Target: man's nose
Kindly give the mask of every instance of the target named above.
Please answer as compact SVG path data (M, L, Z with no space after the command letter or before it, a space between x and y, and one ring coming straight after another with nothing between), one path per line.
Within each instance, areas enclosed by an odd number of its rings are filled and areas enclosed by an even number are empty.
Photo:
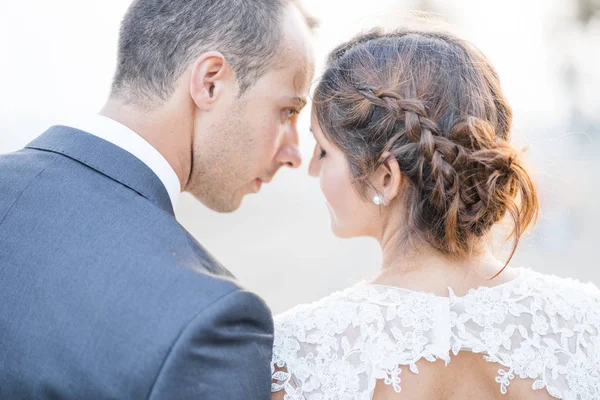
M301 164L302 160L298 145L290 143L285 145L279 150L277 160L279 164L283 166L287 166L293 168L298 168Z
M285 131L285 136L280 149L278 153L278 160L279 164L283 166L287 166L293 168L298 168L301 164L302 160L301 155L299 148L299 136L295 124L290 124L290 125L286 132Z

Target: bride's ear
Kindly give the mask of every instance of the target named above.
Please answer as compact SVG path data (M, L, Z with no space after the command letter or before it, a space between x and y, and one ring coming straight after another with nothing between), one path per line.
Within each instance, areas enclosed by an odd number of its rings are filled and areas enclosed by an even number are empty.
M403 174L401 173L397 159L391 153L384 153L381 158L383 162L373 175L371 181L377 192L376 195L380 196L383 205L390 204L397 197L405 178Z

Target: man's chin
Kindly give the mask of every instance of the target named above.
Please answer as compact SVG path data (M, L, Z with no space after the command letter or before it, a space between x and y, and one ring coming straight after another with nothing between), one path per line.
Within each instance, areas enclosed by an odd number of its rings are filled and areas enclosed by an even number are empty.
M221 213L231 213L239 209L242 202L243 196L235 196L234 198L224 199L220 199L212 198L210 199L199 196L194 195L195 198L208 208L216 212Z
M228 213L232 213L236 211L240 208L241 204L241 201L239 201L234 204L233 202L225 203L221 203L210 206L208 206L210 209L219 213L227 214Z

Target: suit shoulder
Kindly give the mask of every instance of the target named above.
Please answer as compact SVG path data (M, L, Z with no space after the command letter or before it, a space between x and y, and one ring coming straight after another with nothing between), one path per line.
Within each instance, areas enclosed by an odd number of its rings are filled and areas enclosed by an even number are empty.
M57 154L37 152L26 149L20 151L3 155L0 155L0 219L4 215L14 202L29 185L51 164L59 157Z

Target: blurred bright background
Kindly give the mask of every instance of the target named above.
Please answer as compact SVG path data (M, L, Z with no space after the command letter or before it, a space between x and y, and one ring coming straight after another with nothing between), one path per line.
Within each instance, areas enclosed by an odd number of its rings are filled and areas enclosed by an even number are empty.
M417 1L387 0L358 1L348 0L304 0L307 9L321 21L315 39L319 75L328 51L360 30L379 24L393 26L407 10L422 10L434 13L479 47L496 66L515 115L513 139L520 146L528 146L527 159L541 194L542 212L537 227L521 244L512 264L600 284L600 269L595 246L600 244L600 40L600 0L507 0L503 1L471 0L423 0ZM374 241L366 239L339 240L330 233L328 212L317 181L307 176L307 168L314 142L308 130L308 115L305 111L300 120L301 146L305 161L300 169L283 171L257 195L248 196L238 212L226 215L215 214L185 193L176 208L177 219L249 288L263 296L276 314L300 302L310 301L374 275L380 263L379 247ZM96 113L107 97L114 68L119 22L130 1L125 0L84 1L80 0L0 0L0 154L18 150L53 124L66 124L82 115Z

